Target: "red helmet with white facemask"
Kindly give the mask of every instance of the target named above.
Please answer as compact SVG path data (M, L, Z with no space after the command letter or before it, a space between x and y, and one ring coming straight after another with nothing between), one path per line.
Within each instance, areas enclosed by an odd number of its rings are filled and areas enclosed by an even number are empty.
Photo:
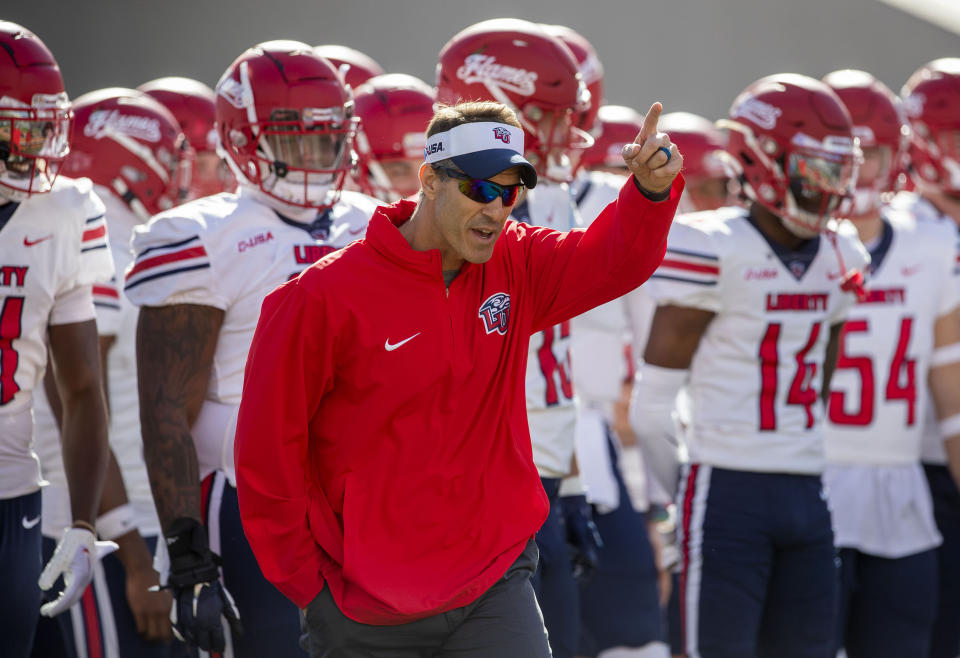
M434 113L435 93L425 81L406 74L387 74L374 77L355 90L356 113L362 122L357 137L357 150L359 157L358 182L364 192L372 196L391 201L414 194L419 190L418 169L423 160L423 150L426 144L425 131Z
M910 158L913 174L924 183L945 192L955 195L960 194L960 57L937 59L923 66L911 75L901 92L905 111L913 131L913 139L910 146Z
M725 150L725 135L707 118L689 112L672 112L661 116L658 129L668 134L684 157L683 173L686 183L683 195L694 211L712 210L735 203L731 190L731 179L736 179L739 172L736 162Z
M315 52L328 60L336 67L347 84L354 90L362 84L374 77L386 73L381 65L368 55L347 46L329 44L314 47Z
M20 202L32 194L49 192L62 162L68 154L72 115L59 67L51 52L35 34L15 23L0 20L0 197Z
M493 19L470 26L453 37L441 50L437 70L437 94L439 103L451 104L466 101L496 101L506 105L515 111L524 129L527 158L544 177L560 181L568 180L573 176L567 152L574 148L585 148L592 143L592 137L573 125L580 114L589 108L590 96L579 70L579 65L568 47L537 24L518 19Z
M871 214L880 207L882 193L895 190L909 141L909 127L899 99L888 87L867 72L856 70L839 70L826 75L823 80L840 98L851 115L854 135L858 138L863 155L854 196L845 215L855 218Z
M174 76L155 79L136 88L149 95L167 108L177 120L188 140L194 158L190 189L188 195L190 199L207 196L234 189L237 183L225 163L221 163L217 150L217 139L215 127L215 91L202 82L188 78Z
M577 61L582 78L590 94L590 103L588 109L580 113L574 122L575 126L587 132L592 131L599 110L604 99L604 73L603 66L592 44L583 36L571 28L561 25L542 24L543 28L550 34L559 39L570 49Z
M64 174L73 177L86 177L110 190L145 222L152 215L177 205L186 194L190 173L186 139L174 116L157 101L142 92L130 89L110 88L87 93L74 101L75 127L70 155L63 166Z
M218 137L226 159L240 181L258 188L268 196L292 206L319 208L331 207L338 200L344 179L354 162L353 143L358 121L353 115L352 95L333 65L304 43L293 41L270 41L250 48L233 62L217 84L216 114Z
M738 161L742 171L740 182L747 197L778 216L786 228L799 237L809 239L821 232L842 201L853 193L860 153L850 116L839 97L823 82L799 74L775 74L752 83L733 101L728 118L717 123L719 127L728 129L727 151Z
M627 167L622 155L622 150L625 145L634 142L643 126L643 116L630 107L616 105L605 105L598 108L597 117L593 127L594 144L583 152L580 158L579 166L588 169L623 169L626 174Z

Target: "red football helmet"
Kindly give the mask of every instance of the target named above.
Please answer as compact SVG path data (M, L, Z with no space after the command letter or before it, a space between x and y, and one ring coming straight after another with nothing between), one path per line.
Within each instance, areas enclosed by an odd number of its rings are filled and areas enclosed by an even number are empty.
M250 48L232 63L217 85L216 113L218 136L226 158L238 179L257 187L266 195L293 206L323 208L332 206L338 199L346 175L354 163L353 143L358 121L353 115L352 95L333 65L307 45L297 41L270 41Z
M598 108L597 117L593 127L594 144L582 153L578 166L589 169L627 169L621 151L625 145L634 142L642 128L644 117L631 108L618 105L605 105Z
M867 72L856 70L839 70L826 75L823 80L838 95L850 114L853 122L853 134L858 137L864 160L860 166L856 189L848 214L854 218L873 213L881 204L881 194L895 190L909 141L909 128L899 100L888 87Z
M71 153L63 166L64 174L73 177L88 177L95 183L108 188L145 221L152 215L173 207L183 199L189 185L190 171L186 138L173 115L157 101L143 93L132 89L110 88L87 93L74 101L75 125Z
M357 137L359 161L358 183L365 193L389 201L412 195L419 190L418 170L423 160L423 150L426 143L425 131L434 113L435 93L429 85L416 77L404 74L388 74L374 77L356 89L355 96L356 113L362 122Z
M568 47L534 23L518 19L494 19L475 24L455 35L440 52L437 70L437 93L439 102L449 104L467 101L497 101L513 109L524 129L526 158L546 177L555 180L570 180L572 173L567 152L573 148L587 148L592 142L590 135L572 125L579 115L589 108L590 94L585 85L576 60Z
M574 125L587 132L591 132L604 99L604 72L602 64L592 44L583 36L567 26L558 25L540 24L548 33L562 41L571 51L577 60L582 78L590 94L590 101L588 109L580 113L574 120Z
M730 183L739 173L736 163L725 150L725 135L711 121L701 116L686 112L673 112L660 116L659 130L668 134L683 155L684 161L683 173L686 181L684 195L696 211L711 210L735 203L731 193Z
M738 162L742 170L740 182L747 197L776 214L790 231L799 237L807 239L822 231L842 200L853 194L860 154L849 113L835 93L824 83L806 76L794 74L777 74L760 79L748 86L733 102L728 119L719 121L718 126L729 130L727 150Z
M339 45L320 45L313 48L314 52L327 59L336 67L347 84L354 90L359 86L371 78L385 73L381 65L369 56L352 48Z
M188 198L193 199L235 189L236 182L230 170L217 154L217 137L215 127L215 92L202 82L184 77L164 77L140 85L137 89L149 95L167 108L176 118L189 142L193 161L191 182Z
M0 21L0 130L0 196L20 202L32 194L49 192L63 160L68 155L72 113L59 68L52 54L38 37L23 27L12 22Z
M954 195L960 194L960 58L953 57L934 60L917 70L909 79L901 91L905 111L913 129L914 137L910 147L910 158L913 172L922 182Z

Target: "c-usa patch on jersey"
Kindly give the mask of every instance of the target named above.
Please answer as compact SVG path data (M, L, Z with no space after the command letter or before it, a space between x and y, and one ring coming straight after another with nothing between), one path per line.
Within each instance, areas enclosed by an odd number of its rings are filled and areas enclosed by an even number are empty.
M510 296L504 292L499 292L492 295L485 300L479 308L478 316L483 322L485 330L488 335L494 332L505 335L509 327Z

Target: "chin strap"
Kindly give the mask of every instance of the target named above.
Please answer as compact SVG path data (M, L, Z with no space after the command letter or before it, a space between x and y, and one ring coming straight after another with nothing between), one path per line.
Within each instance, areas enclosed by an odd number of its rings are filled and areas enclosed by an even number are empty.
M859 270L846 268L841 251L838 244L836 231L827 229L826 233L834 249L838 262L840 270L843 274L840 280L840 288L846 292L851 292L856 295L858 302L864 301L867 296L864 284L864 278L863 273Z

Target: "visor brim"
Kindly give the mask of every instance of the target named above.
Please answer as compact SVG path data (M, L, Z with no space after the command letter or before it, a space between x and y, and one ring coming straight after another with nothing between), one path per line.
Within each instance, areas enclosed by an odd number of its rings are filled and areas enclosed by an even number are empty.
M512 167L519 167L521 180L527 189L533 189L537 183L537 176L536 169L520 154L510 149L490 149L457 156L450 158L455 165L468 176L479 179L488 179Z

